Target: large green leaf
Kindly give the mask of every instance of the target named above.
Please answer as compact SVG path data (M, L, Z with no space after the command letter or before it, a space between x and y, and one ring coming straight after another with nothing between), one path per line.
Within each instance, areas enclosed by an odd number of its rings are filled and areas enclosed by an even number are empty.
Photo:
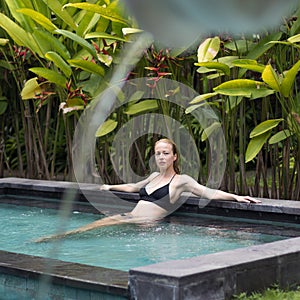
M76 32L76 34L82 37L94 27L98 22L100 18L100 15L93 13L94 12L81 11L79 15L77 16L80 17L76 20L78 24L78 26Z
M279 78L275 71L271 65L267 65L264 70L262 74L262 78L265 83L267 84L273 89L278 92L280 91L280 83Z
M264 53L265 53L274 46L274 44L269 42L274 41L279 41L282 35L282 33L280 32L275 32L275 33L268 35L259 41L259 43L251 49L245 58L255 60L264 55ZM245 69L241 69L239 72L239 78L240 78L244 75L246 71Z
M4 14L0 13L0 27L2 27L10 36L14 41L17 44L24 47L28 48L33 52L37 54L42 57L43 57L43 53L39 45L31 34L31 33L26 31L21 27L6 16Z
M237 40L230 42L228 42L224 44L224 47L232 51L235 51L240 54L243 53L248 52L253 46L253 42L248 40L242 39L244 40Z
M258 64L256 60L246 59L239 59L232 62L232 63L234 66L250 70L256 72L262 73L264 71L265 67L264 65Z
M156 100L145 100L138 103L132 105L128 107L128 109L124 112L129 115L133 115L146 112L149 111L157 110L158 108L158 104Z
M230 74L230 68L225 64L217 62L199 62L194 64L197 66L199 66L207 68L211 70L218 71L220 71L224 73L224 74L229 76Z
M259 124L252 130L250 134L250 138L254 138L255 137L263 134L270 131L275 127L279 125L278 124L284 120L285 119L272 119L264 121L263 122Z
M286 129L278 132L270 138L269 143L270 144L275 144L280 142L286 139L292 135L292 132L290 130Z
M122 23L127 25L130 26L130 22L119 15L118 15L116 11L113 10L108 7L103 7L99 5L85 2L83 3L69 3L64 6L65 7L73 7L100 14L102 17L110 20L116 22Z
M54 83L60 86L65 88L66 87L67 79L62 75L56 72L55 71L40 67L36 67L34 68L30 68L29 70L39 76L43 78L44 78L50 82Z
M21 92L21 96L22 100L34 99L37 95L41 94L42 89L41 88L37 81L37 79L39 78L35 77L33 78L32 78L27 81L26 82Z
M191 104L193 104L205 101L206 100L219 94L217 93L205 93L207 94L203 94L195 97L190 103Z
M64 10L62 5L60 1L58 0L43 0L44 3L53 11L56 16L60 18L63 22L70 26L73 30L76 30L77 26L77 25L74 21L73 17L65 10Z
M265 53L275 45L269 42L274 41L279 41L282 35L282 32L275 32L275 33L268 35L259 41L259 43L249 51L245 58L248 59L253 59L255 60L262 56Z
M21 8L23 9L18 9L17 12L19 12L30 17L31 18L37 23L39 24L47 30L51 32L52 32L57 29L56 25L55 25L46 17L42 14L38 12L31 9L25 8Z
M24 7L29 8L35 9L34 10L39 12L45 16L50 19L52 14L52 13L49 9L47 4L42 1L38 0L20 0L24 3ZM32 6L30 4L31 2Z
M45 49L44 53L51 51L57 52L58 54L66 60L71 58L70 54L68 50L62 42L57 38L48 32L44 30L40 30L36 29L33 33L34 38L39 41L39 44Z
M234 61L238 59L238 56L223 56L225 57L221 57L214 60L212 61L216 61L220 63L225 64L230 68L234 67L233 62Z
M106 135L111 132L117 127L118 123L117 121L110 119L109 119L103 123L97 130L95 136L97 137L101 137Z
M27 17L26 15L20 14L20 13L16 11L21 8L27 7L33 9L31 1L15 0L6 0L2 3L6 2L5 3L9 8L9 10L13 20L21 26L25 31L29 32L33 29L35 25L32 19Z
M185 113L185 114L189 114L198 108L203 106L205 104L203 103L199 103L201 104L192 105L186 108Z
M245 161L246 163L254 159L260 151L268 139L271 134L270 132L265 132L265 133L255 137L251 139L247 147L245 157Z
M199 63L204 62L212 61L215 58L219 51L220 47L220 39L219 37L215 37L213 38L209 38L204 41L199 47L197 53L198 61Z
M21 27L14 22L4 14L0 13L0 27L2 27L10 36L14 41L17 45L24 46L33 50L34 46L33 48L30 43L31 39L30 35Z
M87 71L87 72L96 74L100 76L104 76L105 75L105 71L104 68L99 65L96 64L96 63L89 61L77 59L71 59L73 60L68 60L68 63L72 66Z
M275 91L271 89L265 87L261 87L258 89L253 89L251 93L251 97L250 98L251 100L264 98L275 93Z
M74 33L66 30L58 29L59 30L55 30L55 34L56 33L60 34L74 41L80 45L84 48L91 54L92 54L94 58L97 58L97 54L95 48L89 43L86 40Z
M281 90L282 94L284 97L288 97L290 94L297 74L300 68L300 59L291 69L286 72L285 72L283 80L281 84Z
M103 32L92 32L85 35L85 39L91 39L95 38L106 39L118 41L122 41L125 42L127 41L123 38L113 35Z
M300 41L300 34L296 34L298 35L291 36L290 39L289 37L287 41L293 44L294 43L299 43Z
M250 98L255 91L260 88L263 84L262 82L252 80L248 79L237 79L225 82L214 88L214 91L220 94L231 96L242 96Z
M201 141L203 141L207 140L207 138L216 130L220 130L218 129L222 126L221 125L219 122L215 122L213 123L208 127L203 130L201 137Z
M142 91L138 90L136 91L132 94L127 102L129 103L133 103L132 104L141 100L143 97L145 93L145 91ZM118 96L118 100L119 98L122 102L126 99L120 99ZM121 90L120 92L122 92Z
M225 56L223 57L222 57L212 60L213 63L217 63L224 64L230 68L231 68L235 66L231 63L235 60L239 58L236 56ZM205 66L198 68L197 71L199 73L206 73L214 71L217 71L213 69L209 69L208 67L203 67ZM208 79L211 79L219 77L219 76L223 74L218 73L220 74L215 74L207 76ZM209 63L208 61L207 63Z
M71 68L60 55L55 52L51 51L50 51L45 54L45 58L46 58L54 63L64 74L68 79L70 77L72 73L72 69Z

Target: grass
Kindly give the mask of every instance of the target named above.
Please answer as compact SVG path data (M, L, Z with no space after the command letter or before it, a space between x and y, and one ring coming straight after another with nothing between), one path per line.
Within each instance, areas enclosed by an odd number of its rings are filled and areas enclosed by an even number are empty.
M289 290L285 291L280 289L277 287L270 288L266 289L263 293L253 293L250 295L246 295L246 293L243 293L233 298L235 300L300 300L300 285L297 289L293 290Z

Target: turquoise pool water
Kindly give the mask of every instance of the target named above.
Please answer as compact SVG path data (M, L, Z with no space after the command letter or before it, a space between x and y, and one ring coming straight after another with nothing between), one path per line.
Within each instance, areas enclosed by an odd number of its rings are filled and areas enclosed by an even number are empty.
M264 234L230 229L225 226L216 226L212 224L208 227L206 222L206 226L196 226L177 224L170 222L162 222L146 226L132 225L120 225L100 228L93 231L63 239L58 242L34 243L33 241L42 236L52 234L61 226L61 221L57 210L7 204L0 204L0 250L54 258L66 261L92 265L127 271L131 268L174 259L183 259L210 253L265 243L284 239L285 237L275 234ZM72 212L67 222L67 229L72 229L97 220L99 215L84 213Z

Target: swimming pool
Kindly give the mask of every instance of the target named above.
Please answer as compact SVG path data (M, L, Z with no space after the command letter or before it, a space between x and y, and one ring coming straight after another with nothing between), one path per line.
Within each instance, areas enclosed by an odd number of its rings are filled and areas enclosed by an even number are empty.
M57 209L61 204L62 192L75 188L73 183L6 178L0 180L0 200L2 207L12 211L12 219L17 223L15 233L7 234L9 240L14 234L18 235L13 246L16 252L0 251L0 291L21 293L24 299L37 298L37 290L45 292L45 285L40 285L42 277L47 279L49 291L46 298L73 299L154 299L228 299L233 295L245 291L252 291L265 288L275 283L285 286L300 283L300 240L299 235L300 203L296 201L276 201L264 199L261 205L247 205L239 203L216 201L203 208L199 208L199 199L189 199L181 209L161 223L148 227L133 225L107 227L82 235L70 237L61 243L52 242L36 245L30 241L35 238L50 233L63 223L57 224ZM66 223L69 229L99 218L99 214L83 197L80 192L72 206L71 222ZM139 248L143 258L152 253L146 261L138 261L136 266L130 264L120 267L120 257L124 257L124 250L134 253L130 247L136 240L136 234L142 238L137 245L143 244L144 248ZM117 269L103 267L104 262L95 262L102 267L88 265L101 256L104 251L111 252L111 256L117 259ZM68 262L63 249L66 245L73 250L71 257L77 260L76 253L83 253L88 260L83 263ZM210 241L199 243L199 237L208 236L220 247L221 252L210 253L211 249ZM101 194L96 185L86 185L86 191L98 198ZM188 253L193 244L203 246L204 254ZM31 247L42 247L32 249L34 255L22 254L24 244ZM114 255L112 249L107 250L99 249L105 244L110 247L115 247L117 251ZM136 200L134 194L123 194L124 199ZM90 240L98 242L91 246L92 250L84 248ZM229 248L224 252L224 237L229 243ZM39 225L41 215L46 220L46 224ZM187 255L191 258L179 257L178 253ZM34 221L32 225L26 224L29 219ZM156 246L168 245L165 250ZM178 235L183 239L176 243ZM108 243L115 237L116 243ZM238 249L232 249L238 241ZM163 255L158 260L160 251ZM166 257L165 252L172 257ZM247 243L243 238L247 236ZM82 245L76 244L83 241ZM42 258L46 256L54 258Z
M297 227L293 227L293 233L282 224L277 226L273 225L274 230L264 233L264 225L253 227L250 222L229 218L216 218L204 216L197 218L197 224L192 225L192 218L189 224L181 224L180 219L174 217L170 220L144 225L138 225L130 224L105 227L63 239L58 246L57 241L45 243L33 243L39 237L57 232L61 221L57 210L42 208L8 204L0 204L0 250L59 259L65 261L85 264L126 271L132 268L175 259L184 259L216 252L272 242L288 238L293 234L297 234ZM66 222L66 229L73 229L97 220L100 216L96 214L82 213L74 210ZM53 244L57 245L57 250L53 252ZM300 234L300 225L298 229Z

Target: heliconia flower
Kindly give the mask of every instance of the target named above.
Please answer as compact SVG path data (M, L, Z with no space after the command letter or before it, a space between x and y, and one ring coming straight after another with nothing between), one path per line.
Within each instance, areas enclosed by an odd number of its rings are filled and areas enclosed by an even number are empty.
M173 74L169 72L157 72L157 75L160 77L171 75Z

